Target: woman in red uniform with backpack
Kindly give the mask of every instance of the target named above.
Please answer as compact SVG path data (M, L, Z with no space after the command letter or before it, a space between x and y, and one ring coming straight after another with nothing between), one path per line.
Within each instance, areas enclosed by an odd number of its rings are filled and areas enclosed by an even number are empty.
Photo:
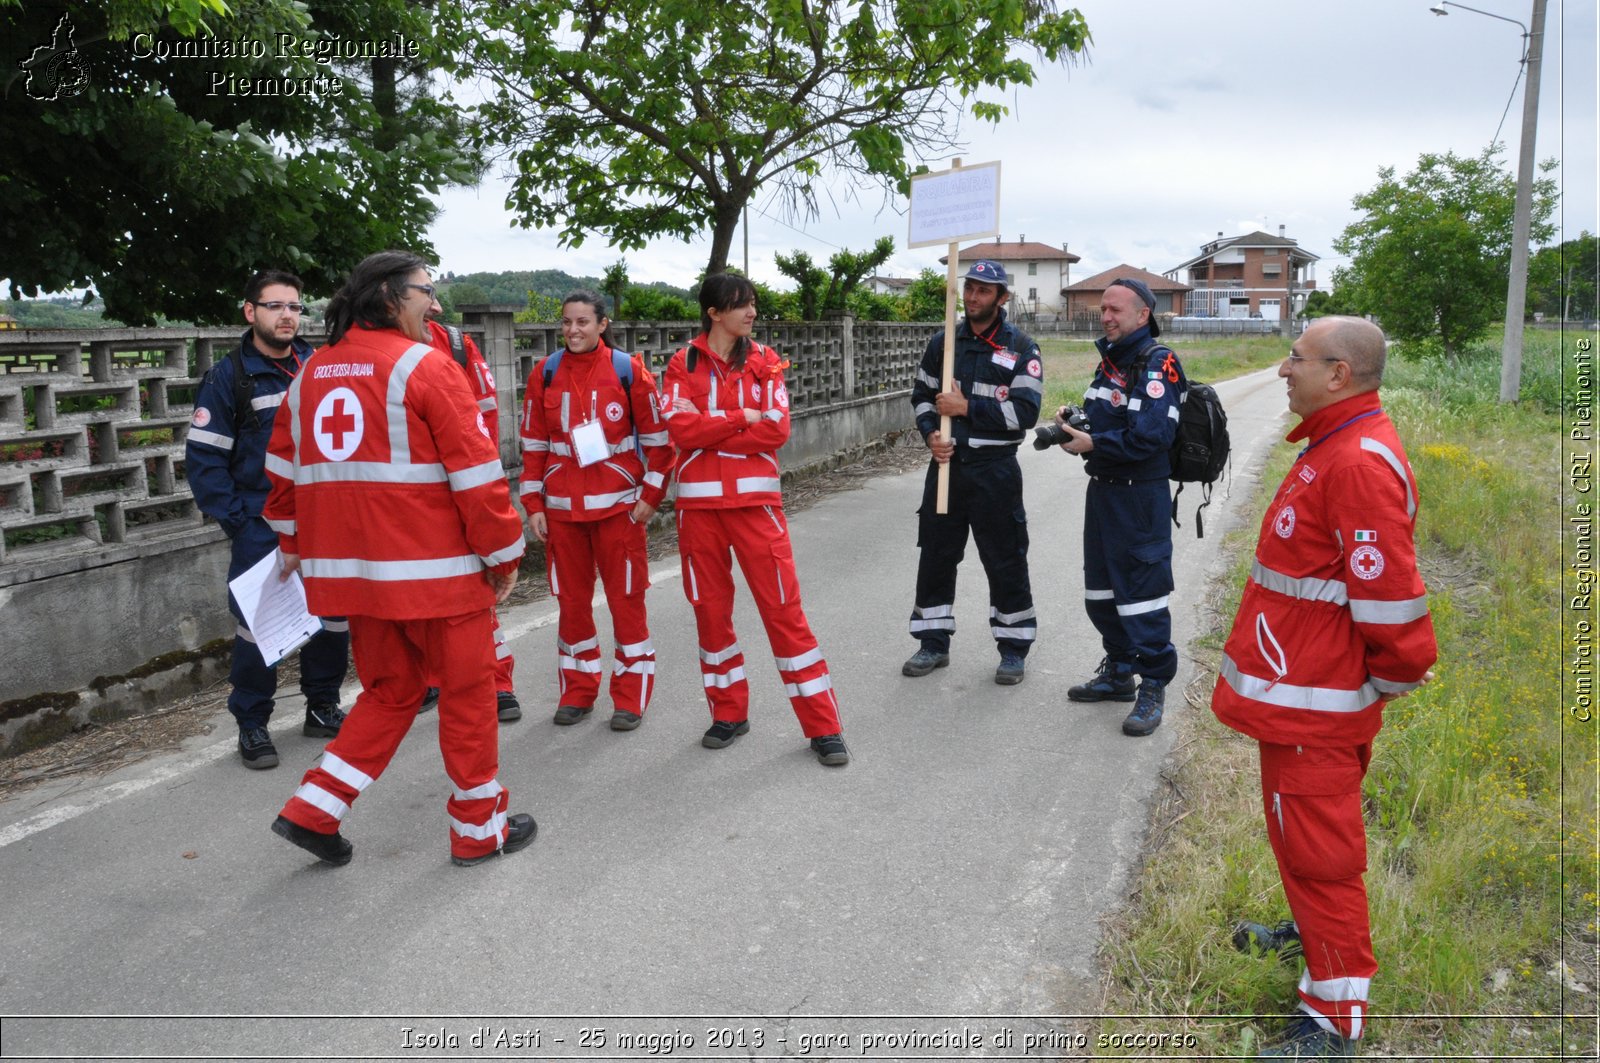
M604 298L590 290L569 293L561 306L564 348L537 363L527 381L521 427L523 454L520 494L532 533L545 545L551 589L559 604L558 641L560 700L553 723L575 725L589 715L598 696L602 662L592 605L596 571L602 580L613 621L615 650L609 689L614 708L609 727L620 732L637 728L648 706L654 686L655 654L649 635L644 597L648 584L647 526L664 496L673 458L658 404L655 381L639 355L611 349Z
M755 288L746 278L714 273L700 287L703 332L669 361L662 400L669 436L678 449L676 513L685 592L696 617L703 682L714 722L701 741L707 748L723 748L748 731L749 692L742 653L732 625L734 587L730 559L735 557L757 604L790 701L813 751L824 765L849 763L828 668L804 614L782 501L777 451L790 435L789 397L781 374L785 364L775 351L750 339L757 313Z

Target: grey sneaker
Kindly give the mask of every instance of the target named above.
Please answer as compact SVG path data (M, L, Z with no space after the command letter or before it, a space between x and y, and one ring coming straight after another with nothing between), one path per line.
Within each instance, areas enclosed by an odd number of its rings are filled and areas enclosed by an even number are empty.
M748 720L735 722L715 721L702 737L702 745L707 748L716 749L723 748L731 744L738 736L748 733L749 729Z
M642 720L642 714L624 710L615 710L610 720L610 729L617 731L630 731L638 728Z
M308 703L301 733L307 737L315 737L332 738L338 735L347 714L340 710L336 702Z
M1015 685L1023 682L1025 665L1023 657L1013 652L1007 651L1002 651L1000 664L995 672L994 681L1001 685Z
M1260 955L1274 952L1278 959L1286 961L1301 956L1303 951L1297 925L1292 919L1282 921L1271 927L1250 921L1242 921L1236 924L1232 937L1233 946L1242 953Z
M521 719L522 713L519 702L514 693L509 691L497 691L497 717L500 722L513 722Z
M949 655L925 647L920 649L910 658L905 662L902 668L902 674L911 677L919 677L927 675L936 669L948 666L949 662Z
M239 751L245 766L252 769L266 769L276 767L279 762L278 754L268 732L265 727L240 728Z
M1291 1026L1284 1039L1275 1045L1260 1052L1257 1058L1274 1058L1320 1060L1351 1058L1357 1056L1357 1042L1325 1029L1310 1015L1306 1014L1297 1018Z
M840 766L849 763L850 755L840 733L830 734L810 739L810 747L823 765Z
M1163 717L1164 695L1164 683L1146 678L1140 683L1135 706L1122 723L1122 730L1125 735L1139 737L1151 735L1159 726Z
M584 719L592 712L592 706L582 707L567 705L560 705L553 716L553 722L557 725L567 726L575 724Z
M1117 672L1107 656L1097 666L1095 675L1083 683L1070 687L1067 692L1069 700L1081 702L1094 702L1105 701L1128 702L1135 701L1136 687L1132 672Z

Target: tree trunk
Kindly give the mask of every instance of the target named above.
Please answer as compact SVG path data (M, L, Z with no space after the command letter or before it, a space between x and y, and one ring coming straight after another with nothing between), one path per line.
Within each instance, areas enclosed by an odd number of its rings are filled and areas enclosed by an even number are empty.
M726 272L733 237L736 232L744 202L729 199L716 203L711 249L706 271L707 275Z

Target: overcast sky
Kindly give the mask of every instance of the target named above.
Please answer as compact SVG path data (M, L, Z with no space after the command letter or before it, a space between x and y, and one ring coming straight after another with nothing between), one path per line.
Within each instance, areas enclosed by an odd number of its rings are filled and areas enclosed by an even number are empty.
M1075 281L1124 261L1160 273L1186 260L1215 235L1279 230L1319 257L1314 277L1325 290L1339 261L1331 243L1355 217L1350 199L1373 186L1383 165L1406 174L1425 152L1475 155L1490 143L1502 118L1505 166L1515 171L1521 127L1522 85L1516 82L1523 40L1517 26L1453 7L1445 18L1430 13L1431 0L1236 0L1226 5L1157 0L1080 0L1094 40L1087 60L1072 68L1045 68L1035 85L1007 97L1013 114L998 127L965 119L963 162L1002 162L1001 222L1004 239L1064 244L1083 259L1071 272ZM551 268L596 277L619 257L626 257L632 279L688 286L706 262L710 241L659 241L624 256L593 236L577 249L560 248L553 231L517 229L503 206L505 186L493 177L477 189L449 189L431 234L443 269L464 272ZM1561 160L1557 241L1597 230L1596 3L1592 0L1548 0L1536 154ZM901 248L883 272L907 277L936 264L942 248L906 249L905 201L896 199L885 210L874 192L809 220L750 212L750 270L755 278L784 289L792 285L773 268L773 253L803 249L822 262L841 245L861 251L886 234ZM1532 0L1479 0L1473 6L1528 24ZM729 260L738 266L744 253L741 232Z

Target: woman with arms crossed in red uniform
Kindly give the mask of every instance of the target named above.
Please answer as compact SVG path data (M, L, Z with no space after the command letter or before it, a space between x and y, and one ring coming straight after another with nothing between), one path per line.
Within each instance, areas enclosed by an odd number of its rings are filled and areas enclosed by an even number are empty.
M700 287L703 332L671 359L666 370L663 401L670 438L679 450L676 510L685 591L696 617L703 682L714 722L701 741L708 748L723 748L748 731L748 691L743 656L732 625L734 587L729 556L736 557L757 604L790 701L814 752L825 766L849 763L828 668L804 614L782 501L777 451L790 435L789 399L781 374L784 364L777 352L750 339L757 313L755 287L744 277L713 273Z
M530 530L546 547L550 586L559 606L558 642L560 701L552 722L568 726L587 718L598 695L601 658L592 605L596 570L602 579L612 617L616 645L610 688L614 708L609 727L620 732L637 728L649 703L654 685L655 655L649 634L644 596L648 585L647 526L663 499L673 458L657 402L655 382L640 356L611 349L605 303L599 294L580 289L569 294L562 304L563 349L537 363L527 381L521 430L524 458L519 487Z

